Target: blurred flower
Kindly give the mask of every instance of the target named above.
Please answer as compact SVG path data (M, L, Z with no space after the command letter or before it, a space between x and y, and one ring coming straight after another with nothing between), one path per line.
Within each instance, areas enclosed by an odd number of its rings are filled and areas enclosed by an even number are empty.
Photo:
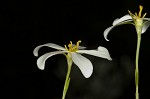
M87 54L99 57L109 59L107 60L112 60L107 49L103 47L99 46L97 50L83 50L86 48L82 46L79 46L80 41L77 42L76 45L74 43L73 45L71 41L70 40L70 44L68 44L68 48L65 44L65 47L60 46L52 43L49 43L42 45L37 46L34 50L33 53L35 56L38 56L38 51L40 48L45 46L53 48L58 50L59 51L55 51L47 53L38 58L37 63L38 68L42 70L44 69L45 65L45 61L50 57L57 54L64 54L67 58L68 60L70 57L71 61L72 61L78 66L82 73L86 78L90 77L93 71L93 66L90 60L81 55L82 54Z
M126 24L133 24L135 27L138 34L141 34L145 32L150 25L150 18L145 18L146 14L146 13L142 16L143 5L142 7L140 4L139 8L140 10L138 14L137 13L133 14L128 10L129 14L126 15L120 18L115 19L111 27L108 27L104 32L104 37L108 42L109 40L108 41L107 36L111 29L115 27L116 26Z

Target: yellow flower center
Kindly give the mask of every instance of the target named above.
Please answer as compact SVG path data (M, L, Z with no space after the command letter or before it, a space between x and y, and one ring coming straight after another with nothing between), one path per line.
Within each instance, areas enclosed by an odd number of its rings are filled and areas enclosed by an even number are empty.
M146 15L146 13L142 15L143 6L139 5L139 13L137 14L138 13L132 14L128 9L128 11L134 22L133 25L135 25L136 30L138 34L142 32L143 23L143 19Z
M75 44L77 45L73 45L71 40L70 43L69 42L68 47L65 45L65 49L70 52L74 52L78 51L79 43L81 43L81 40L80 40Z
M142 17L142 14L143 6L139 5L139 13L137 14L138 13L132 14L128 9L128 11L130 15L133 19L142 18L144 18L145 17L147 13L145 13Z

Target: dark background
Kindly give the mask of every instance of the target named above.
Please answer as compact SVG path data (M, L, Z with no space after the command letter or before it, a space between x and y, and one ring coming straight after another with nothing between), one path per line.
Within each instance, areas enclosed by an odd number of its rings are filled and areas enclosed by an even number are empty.
M69 89L67 94L66 99L134 99L135 92L134 75L135 62L136 40L136 32L133 25L125 25L119 26L113 29L108 36L109 42L106 41L103 36L103 32L107 27L111 26L114 19L119 18L127 14L129 9L133 13L139 11L138 5L140 4L144 6L143 12L147 13L146 17L150 17L150 3L146 0L111 0L113 1L105 0L95 0L87 1L77 0L63 1L55 0L51 1L27 0L6 0L0 2L0 12L1 50L1 67L0 71L1 75L0 81L1 99L61 99L65 77L67 70L67 64L64 55L57 55L50 58L46 61L46 66L44 71L37 68L36 62L37 58L33 54L33 50L36 46L47 43L54 43L63 46L71 41L75 44L78 40L82 40L81 46L85 46L89 49L95 49L99 46L103 46L108 49L113 60L112 62L105 59L99 58L93 56L85 55L86 57L90 59L94 67L94 71L91 77L87 79L83 76L77 66L73 65L71 73L71 80ZM140 52L139 67L140 76L139 87L140 99L144 99L149 96L149 61L150 49L149 45L150 41L150 29L149 29L142 35L142 39ZM40 56L47 52L55 50L44 47L39 52Z

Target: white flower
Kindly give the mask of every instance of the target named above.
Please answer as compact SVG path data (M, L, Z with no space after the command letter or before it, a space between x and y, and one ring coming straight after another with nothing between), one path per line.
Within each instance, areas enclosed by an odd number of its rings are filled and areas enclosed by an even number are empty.
M138 14L136 12L135 15L133 14L129 11L128 12L130 13L120 18L115 19L111 27L108 27L104 32L104 37L108 42L109 40L107 38L107 36L111 29L115 27L116 26L126 24L133 24L135 27L138 34L141 34L145 32L150 25L150 18L145 18L146 14L146 13L142 16L141 16L143 8L144 7L140 5L139 8L140 10Z
M44 69L45 65L45 61L50 57L57 54L65 54L66 57L71 56L72 61L78 66L82 73L86 78L90 77L93 71L93 67L91 61L80 54L87 54L99 57L109 59L107 60L112 60L107 49L103 47L99 46L97 50L85 50L84 51L85 47L79 46L79 43L82 41L78 41L76 45L74 43L73 45L71 41L70 40L70 44L68 44L68 49L65 44L65 47L63 47L52 43L48 43L43 45L38 46L34 49L33 54L36 56L38 56L38 51L41 47L45 46L53 48L58 50L59 51L50 52L45 54L38 58L37 63L38 68L42 70Z

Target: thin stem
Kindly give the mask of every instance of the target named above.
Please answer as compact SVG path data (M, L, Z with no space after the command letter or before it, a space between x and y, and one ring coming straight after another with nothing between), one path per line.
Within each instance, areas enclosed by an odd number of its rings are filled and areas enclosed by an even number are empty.
M138 67L139 53L141 40L141 33L138 33L137 38L137 43L136 56L136 62L135 75L135 82L136 90L136 94L135 92L136 99L139 99L138 84L139 86L139 71Z
M69 54L65 56L67 57L68 68L66 78L63 91L62 99L65 99L66 94L69 86L70 80L70 75L72 64L72 60Z

